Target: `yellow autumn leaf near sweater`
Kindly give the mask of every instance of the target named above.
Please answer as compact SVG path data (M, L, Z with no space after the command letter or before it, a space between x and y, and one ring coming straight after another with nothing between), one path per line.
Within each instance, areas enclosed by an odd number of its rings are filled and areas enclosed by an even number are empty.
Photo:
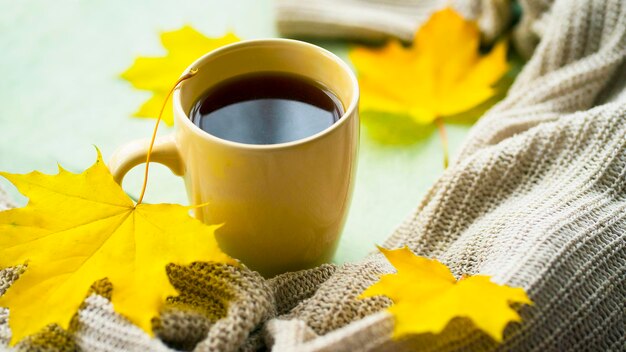
M468 318L480 329L497 341L501 341L504 328L509 322L520 321L520 316L509 305L513 303L533 304L522 288L514 288L493 283L488 276L479 275L467 277L457 280L445 265L436 260L415 255L405 246L403 249L390 250L379 248L393 266L397 269L397 273L384 275L378 281L362 293L362 298L380 295L388 296L394 303L388 310L395 317L394 337L398 338L407 334L440 333L452 319L459 317Z
M157 315L166 298L176 294L166 275L166 265L170 263L185 265L197 261L236 263L220 250L214 236L215 226L208 226L189 216L187 207L171 204L135 204L115 181L98 153L96 163L81 174L71 173L59 167L58 175L47 175L36 172L22 175L5 173L0 174L13 183L29 200L28 206L0 212L0 269L27 263L26 269L0 299L0 305L10 309L9 323L12 333L12 344L50 324L55 323L66 329L94 282L107 277L113 286L112 301L114 309L147 332L151 334L151 319Z
M150 91L153 95L132 116L150 118L157 118L166 96L171 87L172 83L176 81L187 67L197 59L205 54L222 46L236 42L240 40L234 33L228 33L222 37L216 38L207 37L190 26L185 26L177 30L161 33L161 43L168 53L162 57L138 57L134 62L131 67L121 74L121 77L127 80L137 89ZM163 115L163 121L169 125L173 124L172 104L170 100L165 108Z
M411 116L414 121L420 124L430 124L437 118L453 115L466 111L485 101L496 93L493 86L508 70L505 42L500 42L485 56L479 56L480 33L476 23L464 19L452 9L448 8L433 14L430 18L417 32L412 46L404 47L397 41L391 41L381 48L355 47L349 55L358 72L361 91L361 110L384 112Z

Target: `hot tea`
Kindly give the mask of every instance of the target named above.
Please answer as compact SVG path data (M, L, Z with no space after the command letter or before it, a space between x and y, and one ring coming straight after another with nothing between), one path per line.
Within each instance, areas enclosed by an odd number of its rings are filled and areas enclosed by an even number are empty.
M213 87L203 94L194 105L189 115L193 123L211 135L227 140L249 144L274 144L290 142L305 138L321 132L339 120L344 113L342 104L333 92L319 83L299 75L275 72L262 72L233 77Z

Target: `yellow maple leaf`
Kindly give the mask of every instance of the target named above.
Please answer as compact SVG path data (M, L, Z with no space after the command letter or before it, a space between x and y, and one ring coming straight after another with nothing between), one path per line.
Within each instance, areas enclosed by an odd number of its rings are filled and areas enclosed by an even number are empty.
M384 47L377 49L358 47L352 49L349 55L358 72L361 91L361 108L363 112L368 110L394 113L411 116L414 121L420 124L430 124L438 118L461 113L485 101L496 93L492 86L507 72L506 49L506 42L500 42L485 56L479 56L480 32L475 22L465 20L451 8L446 8L433 14L430 18L416 33L412 46L405 48L396 40L389 41Z
M138 57L134 62L131 67L121 74L121 77L127 80L137 89L150 91L154 94L132 115L138 117L157 118L160 110L171 85L191 63L204 54L220 47L240 40L235 34L229 33L219 38L211 38L207 37L190 26L185 26L177 30L161 33L162 46L168 51L165 57ZM173 122L173 114L170 100L163 112L163 121L171 126Z
M46 175L36 172L22 175L0 172L30 199L26 207L0 212L0 268L27 263L27 269L10 287L0 299L0 305L10 309L9 323L12 333L12 343L38 331L46 325L55 323L66 329L94 281L108 277L114 288L112 300L115 310L147 332L151 333L151 318L156 316L166 297L177 294L167 278L165 267L169 262L184 265L196 261L212 261L235 264L234 260L220 251L214 236L215 226L208 226L189 216L187 207L171 204L135 204L114 181L99 152L96 163L81 174L71 173L59 167L58 175Z
M378 282L372 285L361 294L361 298L382 295L388 296L394 303L388 310L395 317L394 337L397 338L407 334L440 333L453 318L460 317L469 318L474 324L498 342L502 340L503 330L509 322L520 321L520 316L509 305L513 303L533 304L522 288L514 288L493 283L488 276L480 275L467 277L457 280L445 265L434 259L416 256L406 247L394 250L378 248L398 271L394 274L383 275Z

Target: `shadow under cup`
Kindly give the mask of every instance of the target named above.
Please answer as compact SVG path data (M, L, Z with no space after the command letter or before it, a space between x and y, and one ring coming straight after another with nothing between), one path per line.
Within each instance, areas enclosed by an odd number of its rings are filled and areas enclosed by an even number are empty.
M288 39L270 39L239 42L219 49L202 57L187 69L199 69L194 77L182 83L174 95L175 143L184 167L184 178L191 204L209 204L196 210L196 217L208 224L223 224L216 231L216 238L222 250L268 278L280 273L313 267L330 260L335 252L350 204L356 165L359 133L357 80L348 66L332 53L311 44ZM221 139L205 132L191 122L188 116L194 104L208 89L229 78L256 72L279 72L295 74L320 82L333 92L342 103L345 113L339 120L322 132L293 142L266 145L246 144Z

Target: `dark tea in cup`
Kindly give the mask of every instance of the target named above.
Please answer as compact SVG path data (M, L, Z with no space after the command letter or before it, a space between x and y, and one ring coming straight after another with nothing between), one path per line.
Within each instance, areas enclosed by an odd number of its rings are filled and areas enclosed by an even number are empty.
M218 84L207 91L196 101L190 113L190 119L205 132L225 140L248 144L274 144L291 142L314 135L326 129L339 120L344 112L341 102L333 92L320 83L299 75L279 72L258 72L233 77Z

